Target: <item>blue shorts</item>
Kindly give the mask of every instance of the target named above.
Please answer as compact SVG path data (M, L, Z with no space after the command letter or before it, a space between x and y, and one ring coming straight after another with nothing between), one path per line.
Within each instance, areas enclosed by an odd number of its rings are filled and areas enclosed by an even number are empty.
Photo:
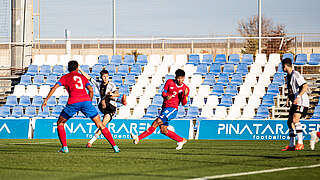
M169 121L174 118L175 118L178 112L178 110L174 108L170 107L166 108L163 108L158 118L160 118L162 120L163 124L163 125L167 126L169 125Z
M64 108L60 114L60 116L61 116L66 119L70 119L72 117L79 111L81 111L83 114L92 119L98 115L98 113L95 107L93 106L91 101L83 101L85 102L81 102L72 104L67 104L65 108Z

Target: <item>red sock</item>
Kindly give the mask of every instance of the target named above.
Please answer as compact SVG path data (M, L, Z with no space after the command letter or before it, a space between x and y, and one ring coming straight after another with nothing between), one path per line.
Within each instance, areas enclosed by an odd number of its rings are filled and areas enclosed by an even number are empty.
M66 133L63 125L58 125L57 129L59 138L62 145L63 146L67 146L66 137Z
M152 126L150 126L146 131L139 135L139 140L141 140L146 137L153 133L154 132L156 128L155 128Z
M104 136L111 145L114 146L116 145L112 136L109 130L107 129L109 128L105 128L100 131L102 132Z
M320 132L317 132L317 135L320 139Z
M182 138L174 132L169 130L168 131L166 135L167 136L172 139L179 142L183 141L183 138Z

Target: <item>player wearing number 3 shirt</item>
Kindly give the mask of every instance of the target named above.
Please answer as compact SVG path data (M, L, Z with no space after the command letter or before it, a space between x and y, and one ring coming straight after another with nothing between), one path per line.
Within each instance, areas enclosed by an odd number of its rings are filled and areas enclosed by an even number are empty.
M96 109L92 104L93 93L93 89L90 84L87 78L79 73L78 72L78 65L77 61L70 61L68 64L68 69L70 73L63 76L60 79L50 91L44 101L42 105L42 110L47 104L48 100L59 86L64 86L69 94L68 101L66 107L62 111L58 119L57 124L57 128L58 134L62 147L59 152L67 153L69 151L67 146L66 137L66 133L64 128L64 124L79 111L80 111L88 117L92 119L96 125L101 131L105 137L113 147L114 152L119 152L119 148L116 145L109 130L103 125ZM89 95L86 90L88 88Z
M150 127L144 132L138 136L131 134L134 144L138 144L139 141L153 133L158 126L160 126L161 133L178 142L177 145L179 146L175 149L180 150L187 141L186 139L179 136L174 132L168 129L167 129L170 120L176 117L178 111L178 107L181 102L183 106L187 104L189 92L189 88L183 83L185 78L185 72L179 68L175 73L175 79L170 79L166 81L162 94L163 100L162 110L160 114Z

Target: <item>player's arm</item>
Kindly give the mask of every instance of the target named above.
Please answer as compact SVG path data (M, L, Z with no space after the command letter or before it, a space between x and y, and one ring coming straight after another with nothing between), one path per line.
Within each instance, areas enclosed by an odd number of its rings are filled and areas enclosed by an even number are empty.
M91 100L92 101L94 93L94 91L91 85L89 84L87 84L86 87L88 89L89 93L88 93Z
M44 108L47 104L48 99L53 95L56 90L60 85L59 83L56 83L50 90L46 98L45 98L41 107L43 112Z
M162 92L162 96L165 100L169 100L173 97L168 94L169 86L169 82L167 79L167 82L166 82Z
M301 88L301 90L298 95L296 99L294 100L294 104L297 104L298 103L298 99L302 97L301 96L308 90L308 84L306 83L304 83Z
M118 91L119 90L115 90L117 91L111 92L108 94L112 97L111 98L115 97L119 97L120 95Z
M181 102L183 106L187 104L188 100L189 93L190 91L189 87L186 87L186 88L182 96L182 98Z

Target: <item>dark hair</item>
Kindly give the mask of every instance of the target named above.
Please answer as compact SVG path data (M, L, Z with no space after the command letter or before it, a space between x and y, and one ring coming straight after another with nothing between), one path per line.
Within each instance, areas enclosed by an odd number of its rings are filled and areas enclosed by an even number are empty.
M181 69L177 69L175 73L176 77L178 77L183 76L184 78L185 74L185 71Z
M282 60L282 66L283 68L285 64L286 65L290 67L292 67L292 60L290 58L286 58Z
M75 71L78 67L79 65L77 61L73 60L72 60L68 62L68 71L70 72Z
M108 74L109 76L109 72L106 70L102 70L100 73L101 78L104 74Z

